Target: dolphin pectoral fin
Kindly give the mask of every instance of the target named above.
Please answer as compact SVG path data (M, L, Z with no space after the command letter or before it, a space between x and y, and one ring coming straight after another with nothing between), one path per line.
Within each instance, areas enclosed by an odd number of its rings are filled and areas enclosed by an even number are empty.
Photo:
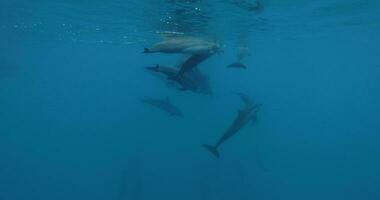
M203 147L213 154L216 158L220 158L218 157L220 156L218 151L216 147L214 146L203 144L202 143L202 147Z

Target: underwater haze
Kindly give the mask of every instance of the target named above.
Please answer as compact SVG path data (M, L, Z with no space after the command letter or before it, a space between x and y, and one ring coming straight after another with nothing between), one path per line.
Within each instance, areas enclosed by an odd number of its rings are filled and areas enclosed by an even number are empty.
M143 0L0 0L0 200L245 200L321 200L380 200L380 1L376 0ZM156 48L163 42L178 41L182 46L184 38L191 38L191 53L177 50L172 53L141 53ZM185 69L186 63L201 49L209 50L210 45L214 49L202 53L206 57ZM160 74L154 66L169 66L174 75ZM222 135L231 136L220 146L216 143ZM249 97L258 106L254 108L245 101ZM189 74L195 69L199 75ZM182 69L186 76L178 75Z

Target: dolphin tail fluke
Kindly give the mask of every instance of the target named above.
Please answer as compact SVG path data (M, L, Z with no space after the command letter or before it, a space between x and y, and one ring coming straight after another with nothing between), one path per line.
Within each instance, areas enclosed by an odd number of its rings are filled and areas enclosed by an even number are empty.
M216 158L219 158L219 150L218 152L217 147L209 145L203 144L202 147L203 147L213 154Z

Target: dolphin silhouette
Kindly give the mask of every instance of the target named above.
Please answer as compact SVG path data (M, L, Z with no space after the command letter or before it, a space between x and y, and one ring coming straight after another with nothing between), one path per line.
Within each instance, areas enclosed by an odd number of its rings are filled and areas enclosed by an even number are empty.
M178 78L175 79L171 78L177 75L179 70L175 68L168 67L160 65L157 65L153 67L144 67L148 70L165 75L168 80L170 80L174 81L179 85L181 86L180 90L183 91L189 90L195 92L197 92L199 87L199 85L196 81L191 75L191 74L186 76L182 76Z
M184 76L190 72L195 68L202 62L209 58L212 54L195 54L197 55L192 55L188 58L180 65L179 70L177 74L171 77L169 77L169 79L174 80L181 80Z
M213 92L212 89L209 78L204 74L203 74L199 68L194 68L188 75L197 83L198 87L198 91L203 94L208 95L212 95Z
M233 94L238 95L241 99L247 108L248 107L254 105L254 101L246 94L239 92L233 92Z
M249 103L247 104L246 104L245 108L241 110L238 110L238 114L237 116L230 126L225 132L219 139L216 143L217 144L213 145L202 144L202 146L212 153L215 157L219 158L220 155L218 149L220 146L233 136L250 121L255 122L257 113L261 105L257 105ZM245 103L249 101L244 101ZM252 102L251 100L248 102Z
M190 55L196 54L215 53L220 51L220 47L219 43L215 42L211 42L203 39L191 37L173 37L175 38L170 38L163 41L157 43L151 47L149 48L145 48L143 53L165 53L170 54L177 53L188 54L192 54Z
M149 98L147 99L143 99L142 102L156 107L159 108L164 111L168 113L170 116L181 117L183 116L182 113L179 108L172 104L168 97L164 98L166 99L153 99Z

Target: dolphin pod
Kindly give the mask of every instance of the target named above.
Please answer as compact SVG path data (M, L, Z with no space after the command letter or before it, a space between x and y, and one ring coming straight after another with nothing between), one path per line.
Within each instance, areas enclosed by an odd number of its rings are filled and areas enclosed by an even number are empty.
M149 53L182 54L187 56L185 60L177 68L158 65L147 67L145 69L158 74L162 74L166 79L168 81L172 81L176 83L180 86L180 90L187 90L202 93L211 93L211 89L208 78L199 70L199 65L203 63L217 53L222 52L218 43L205 40L200 38L188 37L175 37L164 40L144 49L144 53ZM233 93L239 96L245 105L242 109L238 110L237 115L228 128L216 142L214 145L204 144L200 145L217 158L220 157L219 149L223 144L240 131L244 126L250 122L254 123L261 105L254 102L252 100L249 96L243 93ZM154 99L145 99L144 102L157 107L165 111L173 116L182 116L182 114L177 107L173 105L167 96L166 100ZM237 61L227 66L229 68L239 68L246 69L245 65L240 62L245 57L251 55L247 47L241 47L238 52L237 57Z

